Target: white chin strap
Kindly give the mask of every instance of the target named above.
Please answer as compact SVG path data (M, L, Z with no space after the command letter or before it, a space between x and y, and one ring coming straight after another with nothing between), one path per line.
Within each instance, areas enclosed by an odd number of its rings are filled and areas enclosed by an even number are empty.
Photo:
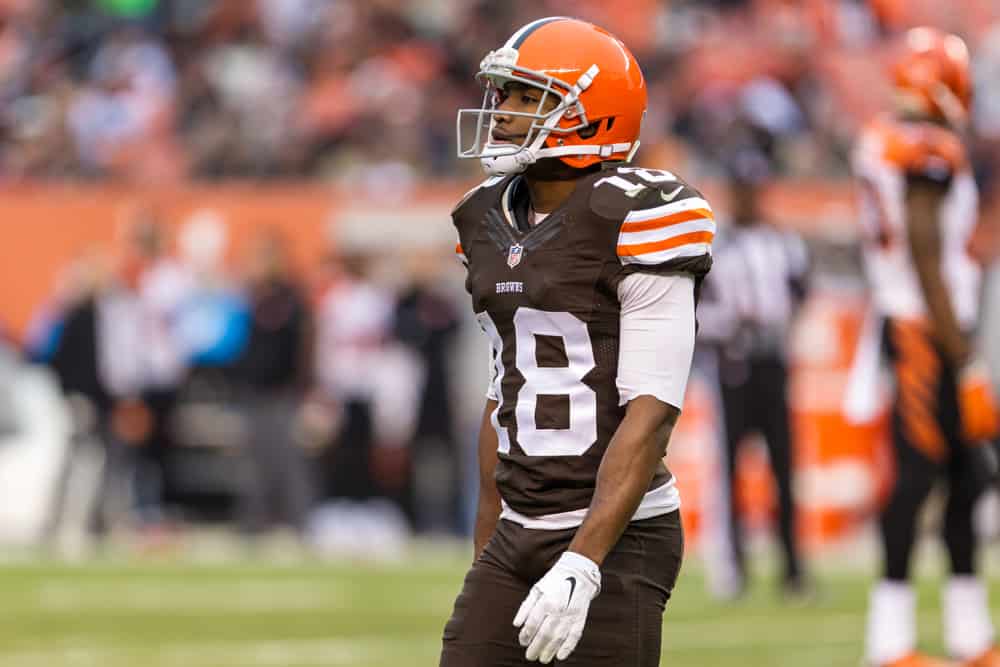
M492 176L513 174L520 173L524 171L542 157L546 157L543 153L544 142L551 132L551 128L557 124L563 114L561 113L547 119L546 126L538 130L537 134L531 144L511 153L504 153L503 148L499 148L497 155L484 155L481 159L481 163L485 172Z
M541 148L548 133L544 133L530 146L512 154L481 157L481 164L485 172L490 176L507 175L521 173L540 159L554 157L597 155L603 158L610 158L613 154L627 153L625 161L630 162L639 146L640 141L601 145L560 146L548 148Z
M481 165L487 175L494 176L509 175L523 172L538 159L534 151L528 148L526 148L516 153L505 155L481 157Z

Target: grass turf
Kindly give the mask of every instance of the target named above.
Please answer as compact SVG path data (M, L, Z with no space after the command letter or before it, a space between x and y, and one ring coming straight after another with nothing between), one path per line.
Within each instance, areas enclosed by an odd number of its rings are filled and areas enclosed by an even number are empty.
M0 664L4 667L318 667L387 667L437 665L440 632L464 573L466 561L451 555L417 560L407 565L347 564L268 565L264 564L203 565L176 563L9 564L0 567ZM685 572L665 615L663 665L674 667L853 667L859 664L869 578L859 573L822 576L820 601L804 607L780 604L773 586L759 580L745 600L726 606L708 599L695 565ZM919 587L920 635L925 649L940 650L940 620L936 582L923 579Z

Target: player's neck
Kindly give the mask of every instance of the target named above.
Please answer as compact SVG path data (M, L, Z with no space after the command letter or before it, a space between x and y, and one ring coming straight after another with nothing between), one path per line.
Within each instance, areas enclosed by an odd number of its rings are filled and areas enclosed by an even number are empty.
M554 181L544 181L536 180L526 176L525 181L528 188L532 210L537 213L551 213L568 199L576 187L577 179Z

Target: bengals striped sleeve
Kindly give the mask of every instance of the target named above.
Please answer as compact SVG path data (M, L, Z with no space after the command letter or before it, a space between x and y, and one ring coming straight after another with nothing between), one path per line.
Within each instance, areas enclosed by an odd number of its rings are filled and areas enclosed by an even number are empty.
M680 258L710 255L712 242L716 232L716 225L711 208L702 197L690 197L685 199L652 208L632 211L625 217L618 236L617 254L623 264L655 266Z

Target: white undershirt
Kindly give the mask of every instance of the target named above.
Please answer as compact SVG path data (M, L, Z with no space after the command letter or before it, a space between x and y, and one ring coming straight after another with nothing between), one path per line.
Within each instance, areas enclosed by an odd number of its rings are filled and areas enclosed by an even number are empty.
M660 275L636 273L625 278L619 285L618 294L621 305L619 355L617 383L621 406L641 395L648 395L680 409L682 405L693 357L695 332L694 278L685 274ZM499 400L491 381L486 395L489 400ZM489 362L492 376L496 351L491 350Z
M621 305L619 356L617 383L621 406L641 395L648 395L681 409L693 358L695 335L694 278L686 274L658 275L635 272L619 284L618 294Z

